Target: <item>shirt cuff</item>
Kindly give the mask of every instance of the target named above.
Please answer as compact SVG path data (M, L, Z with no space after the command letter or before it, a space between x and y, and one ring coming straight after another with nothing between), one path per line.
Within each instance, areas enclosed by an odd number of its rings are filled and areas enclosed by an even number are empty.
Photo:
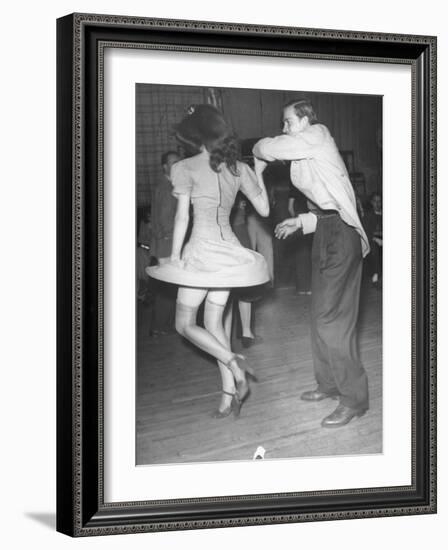
M315 232L317 224L317 216L311 212L300 214L297 218L297 223L299 228L301 223L303 234L309 234Z

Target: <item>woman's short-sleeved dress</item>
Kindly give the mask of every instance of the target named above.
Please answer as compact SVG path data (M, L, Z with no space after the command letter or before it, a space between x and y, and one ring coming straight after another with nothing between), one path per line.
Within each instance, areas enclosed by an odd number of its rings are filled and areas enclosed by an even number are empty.
M208 152L204 151L198 155L178 162L172 168L173 195L189 194L194 213L191 237L182 252L181 262L175 264L167 260L160 260L160 265L146 268L148 275L159 280L183 286L206 288L221 288L242 287L259 285L269 281L268 267L263 256L242 246L233 232L229 222L229 216L239 189L250 199L258 195L261 191L254 173L249 166L241 162L237 163L238 176L233 175L224 163L220 167L220 172L216 173L210 166Z

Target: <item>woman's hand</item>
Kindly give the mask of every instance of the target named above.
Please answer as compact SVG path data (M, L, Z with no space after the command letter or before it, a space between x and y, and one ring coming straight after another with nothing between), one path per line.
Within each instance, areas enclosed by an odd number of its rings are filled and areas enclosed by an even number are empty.
M267 166L268 163L267 162L256 157L254 157L254 170L256 174L262 174Z
M300 218L290 218L286 219L275 227L275 236L279 239L285 239L296 231L301 227Z
M373 237L373 243L374 241L377 245L382 247L383 243L383 242L382 238L377 237Z
M173 256L173 254L170 258L170 263L176 267L178 267L182 268L183 266L183 260L178 256Z

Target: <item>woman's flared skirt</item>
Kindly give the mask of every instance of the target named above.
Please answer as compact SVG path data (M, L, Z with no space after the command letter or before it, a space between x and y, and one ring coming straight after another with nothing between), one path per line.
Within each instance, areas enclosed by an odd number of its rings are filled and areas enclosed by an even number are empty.
M222 288L245 287L260 285L269 281L268 266L263 256L256 252L243 247L237 242L219 241L202 239L191 239L184 248L181 261L171 262L169 258L161 259L159 265L146 268L147 274L156 279L181 286L204 288Z

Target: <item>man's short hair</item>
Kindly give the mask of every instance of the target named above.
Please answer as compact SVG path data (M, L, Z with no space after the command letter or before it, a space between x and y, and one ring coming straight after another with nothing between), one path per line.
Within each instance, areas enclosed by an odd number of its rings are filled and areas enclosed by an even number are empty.
M174 156L180 157L179 153L177 151L171 150L166 152L161 155L161 162L162 166L166 164L167 164L168 160L171 155L176 155Z
M299 99L288 102L284 105L284 109L290 107L294 107L295 114L301 119L306 115L310 124L316 124L318 121L317 117L312 105L311 101L307 99Z

